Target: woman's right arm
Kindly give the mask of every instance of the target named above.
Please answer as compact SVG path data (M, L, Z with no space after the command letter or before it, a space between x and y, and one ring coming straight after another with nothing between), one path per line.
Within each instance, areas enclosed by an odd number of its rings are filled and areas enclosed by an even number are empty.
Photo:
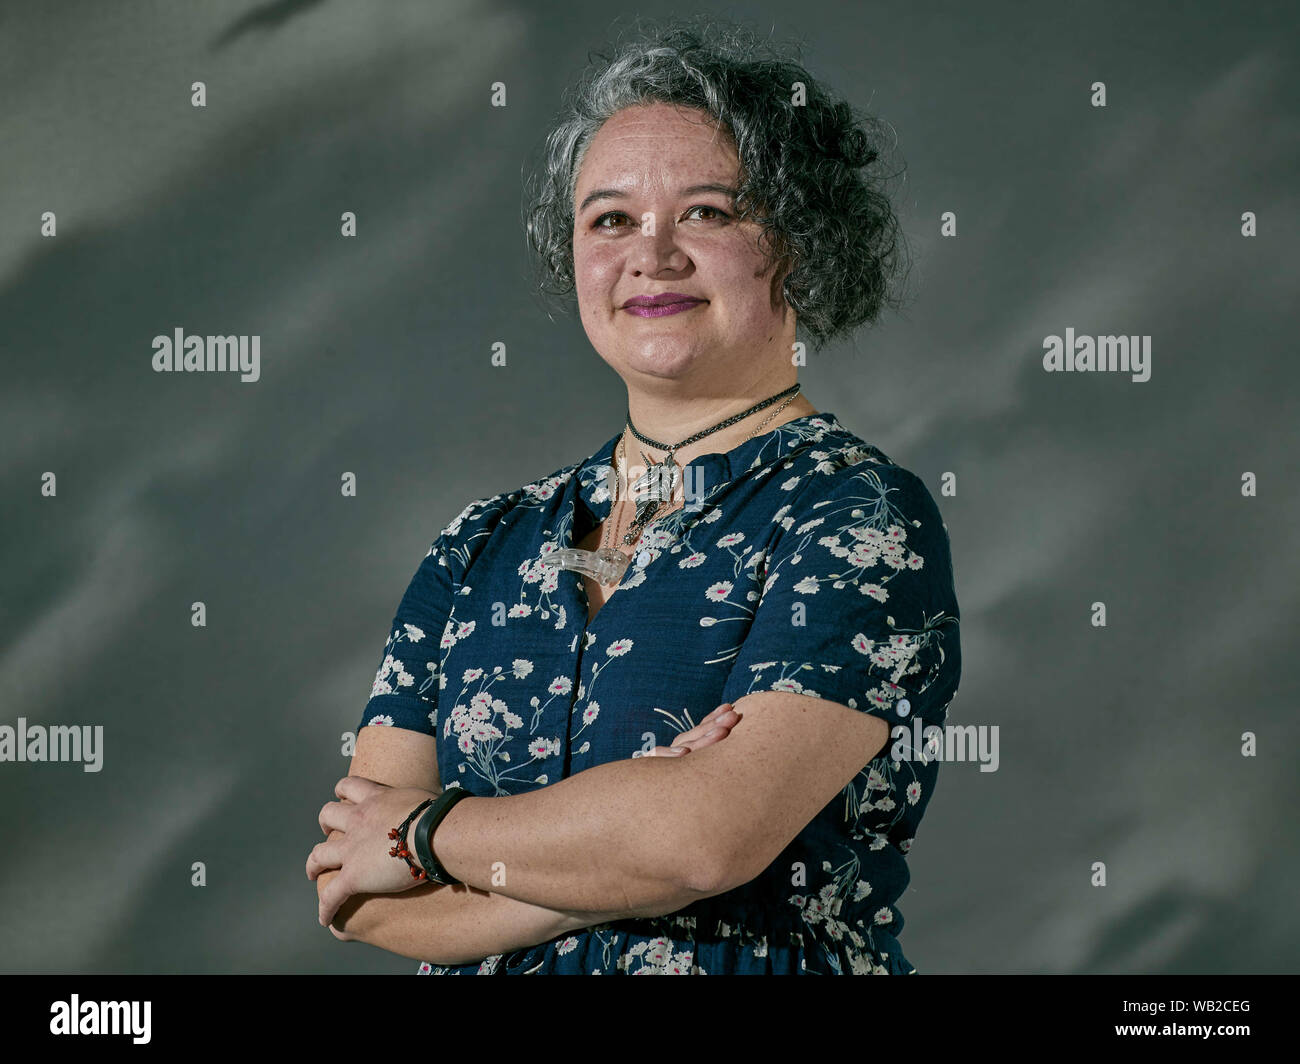
M354 895L340 908L333 925L350 940L361 941L404 956L449 966L473 963L484 958L542 943L569 932L612 920L610 915L550 910L501 895L462 886L430 885L394 894ZM349 773L392 786L440 790L435 737L407 729L374 725L360 729ZM741 717L727 704L718 707L695 728L676 737L673 744L689 752L722 740ZM316 880L319 892L335 873L324 873ZM685 756L657 746L655 756Z

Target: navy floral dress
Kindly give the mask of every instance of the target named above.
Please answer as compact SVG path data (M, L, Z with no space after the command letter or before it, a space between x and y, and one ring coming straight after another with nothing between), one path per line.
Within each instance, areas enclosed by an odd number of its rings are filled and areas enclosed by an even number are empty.
M700 455L684 467L689 504L648 527L634 562L590 625L581 575L540 565L543 555L579 542L610 513L611 462L618 433L590 458L516 490L472 502L439 534L402 597L360 725L401 727L436 736L440 780L480 796L516 795L671 741L720 704L759 691L800 692L873 714L895 726L888 744L755 880L662 917L618 920L459 968L421 963L420 974L915 974L898 943L904 919L896 904L910 879L906 858L937 780L937 747L917 740L929 725L943 726L960 677L959 622L947 531L925 484L823 412L798 418L726 452Z

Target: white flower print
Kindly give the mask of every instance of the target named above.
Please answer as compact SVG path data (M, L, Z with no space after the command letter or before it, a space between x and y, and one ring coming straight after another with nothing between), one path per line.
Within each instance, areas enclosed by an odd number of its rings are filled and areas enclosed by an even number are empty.
M833 419L803 417L754 444L724 483L708 466L702 506L644 530L633 559L652 562L627 571L618 591L636 589L634 599L617 600L592 623L579 611L583 583L570 572L538 567L538 560L564 547L576 547L609 502L603 458L581 467L585 512L562 487L575 477L541 478L477 521L475 508L446 550L456 619L403 616L395 625L420 656L393 647L381 685L393 694L428 684L443 776L489 796L543 786L637 749L646 730L665 742L664 714L689 726L712 707L696 688L701 678L718 673L716 702L766 690L833 700L896 723L899 698L913 701L907 724L942 722L943 701L924 694L942 657L939 628L948 618L918 615L937 571L946 579L947 558L934 552L932 516L908 505L923 498L886 457L853 441ZM819 815L819 829L794 840L811 882L800 887L798 933L757 928L740 907L700 929L661 918L635 930L613 926L564 933L512 971L626 971L633 975L701 972L696 957L721 936L747 948L718 954L720 967L883 975L910 967L892 946L901 867L898 862L931 794L932 779L920 761L893 762L887 745ZM785 907L788 871L775 891L753 882L754 904ZM599 691L616 708L606 715L595 696L600 673L612 667L616 673ZM807 629L787 628L792 602L806 609ZM390 719L408 725L414 716L394 698ZM639 710L626 696L628 686L644 693ZM434 970L471 974L483 964ZM772 651L811 660L766 659ZM497 956L486 969L503 971L506 958ZM390 715L379 702L367 717ZM540 530L524 545L530 520ZM746 668L730 669L738 653ZM637 714L657 714L647 725Z
M404 663L393 654L393 649L402 643L417 643L425 637L424 631L413 625L403 624L402 629L394 630L386 644L384 658L372 682L370 697L395 693L395 688L414 687L415 677L405 670ZM421 685L416 693L422 697L437 676L437 665L431 662L425 665L430 674Z

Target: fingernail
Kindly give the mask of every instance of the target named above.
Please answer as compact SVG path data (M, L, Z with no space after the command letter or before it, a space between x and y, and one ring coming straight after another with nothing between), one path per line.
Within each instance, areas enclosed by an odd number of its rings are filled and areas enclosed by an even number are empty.
M689 747L682 747L674 746L669 748L674 752L680 754L684 754L689 752Z

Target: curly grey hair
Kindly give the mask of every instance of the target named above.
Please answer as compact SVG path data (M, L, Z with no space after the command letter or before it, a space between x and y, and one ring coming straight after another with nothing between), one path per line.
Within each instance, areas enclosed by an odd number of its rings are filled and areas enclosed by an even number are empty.
M608 118L629 106L659 101L706 111L729 137L740 161L737 215L760 223L765 268L775 264L788 271L781 292L816 349L865 322L874 322L884 305L898 309L904 304L893 283L905 273L906 244L880 175L871 167L881 156L883 122L861 114L815 80L800 63L739 27L705 15L702 19L680 19L625 42L590 68L571 95L546 141L543 164L529 177L524 222L542 294L565 296L574 290L573 235L577 176L590 141ZM796 82L805 86L805 104L792 104Z

